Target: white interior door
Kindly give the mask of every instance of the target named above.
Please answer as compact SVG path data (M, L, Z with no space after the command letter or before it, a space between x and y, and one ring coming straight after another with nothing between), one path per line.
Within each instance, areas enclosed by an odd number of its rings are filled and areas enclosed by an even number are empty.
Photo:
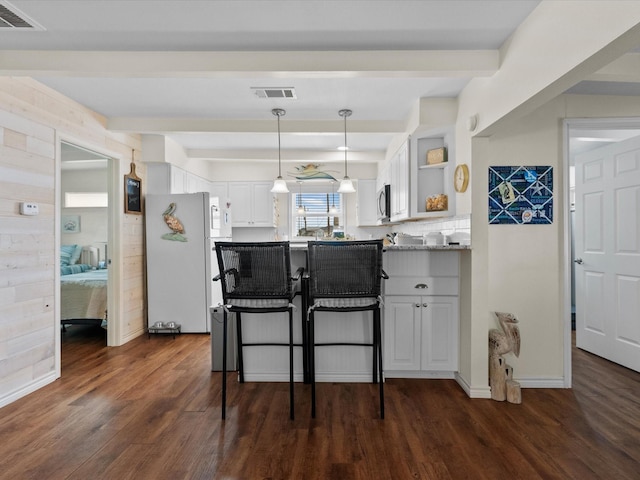
M640 372L640 136L632 139L595 150L576 156L575 260L576 264L576 343L578 347Z

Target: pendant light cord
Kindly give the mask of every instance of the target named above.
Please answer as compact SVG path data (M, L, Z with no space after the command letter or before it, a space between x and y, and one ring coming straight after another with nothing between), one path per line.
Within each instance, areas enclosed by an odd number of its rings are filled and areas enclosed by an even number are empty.
M344 119L344 152L345 172L345 177L348 176L347 169L347 116L348 116L345 112Z
M277 116L278 136L278 158L279 164L278 162L279 167L279 171L278 176L281 177L281 152L280 123L280 118L281 114L277 112L276 116Z

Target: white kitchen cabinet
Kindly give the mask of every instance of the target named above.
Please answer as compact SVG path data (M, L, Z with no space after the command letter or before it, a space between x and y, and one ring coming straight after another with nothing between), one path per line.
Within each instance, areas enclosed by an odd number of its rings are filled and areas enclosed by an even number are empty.
M409 217L409 144L407 140L403 145L394 155L390 161L391 208L391 221L394 222L404 220Z
M186 171L167 163L161 163L146 163L146 192L153 194L175 194L186 193Z
M229 197L228 188L228 182L210 182L209 189L210 197L218 198L221 203L226 203Z
M210 188L211 182L204 178L194 174L168 163L155 163L151 162L146 164L147 168L146 177L146 189L147 193L158 194L181 194L186 193L209 192Z
M385 297L385 372L397 371L456 372L458 367L458 298L451 296L434 296L390 295Z
M228 189L232 212L232 223L233 227L274 227L276 222L274 197L270 190L272 186L271 182L229 182Z
M390 278L385 281L384 332L384 358L385 375L389 377L451 378L458 369L459 343L459 257L458 251L390 250L385 253L384 267Z
M357 226L375 226L377 223L377 214L376 181L363 179L357 181L357 203L356 207L357 211Z

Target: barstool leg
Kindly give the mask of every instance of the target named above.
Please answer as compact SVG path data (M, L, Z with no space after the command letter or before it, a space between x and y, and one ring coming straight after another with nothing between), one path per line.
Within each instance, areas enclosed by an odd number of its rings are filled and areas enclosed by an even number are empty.
M377 345L379 340L378 333L376 326L376 314L374 309L372 312L372 332L373 336L372 353L373 360L372 371L372 383L377 383L378 379L377 359L378 355Z
M311 414L312 418L316 418L316 395L315 372L315 347L314 316L313 309L309 314L309 346L310 350L309 355L309 363L311 387L311 397L312 409Z
M244 372L243 351L242 328L241 313L236 311L237 343L238 366L239 374L239 383L244 383Z
M380 310L376 309L374 312L374 321L376 325L374 328L377 330L377 339L378 361L379 380L380 402L380 413L381 419L384 419L384 390L383 367L382 348L381 325Z
M226 417L226 383L227 361L227 312L228 311L224 310L223 315L223 337L222 341L223 345L223 355L222 364L223 368L222 375L222 392L221 413L223 421Z
M288 312L289 318L289 365L290 373L289 377L290 385L290 419L294 421L294 363L293 340L293 309L289 308Z

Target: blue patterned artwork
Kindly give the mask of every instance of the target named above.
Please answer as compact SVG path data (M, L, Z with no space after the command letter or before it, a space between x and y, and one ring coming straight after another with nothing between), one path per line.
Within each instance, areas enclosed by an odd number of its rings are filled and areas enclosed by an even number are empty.
M495 166L489 168L489 200L489 224L553 224L553 168L549 166Z

